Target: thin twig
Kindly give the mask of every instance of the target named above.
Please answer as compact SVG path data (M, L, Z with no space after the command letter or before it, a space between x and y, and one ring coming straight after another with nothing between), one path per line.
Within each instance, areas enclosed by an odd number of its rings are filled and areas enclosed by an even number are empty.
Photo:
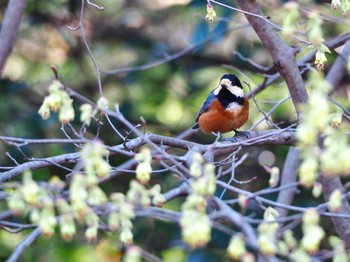
M31 245L34 240L39 237L42 231L38 226L37 228L30 233L16 248L9 258L5 261L8 262L14 262L18 261L18 260L27 247Z

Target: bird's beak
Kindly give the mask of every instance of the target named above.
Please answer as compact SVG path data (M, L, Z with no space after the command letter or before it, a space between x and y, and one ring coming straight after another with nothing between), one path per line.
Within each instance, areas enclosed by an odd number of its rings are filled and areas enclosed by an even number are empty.
M229 85L230 87L231 81L228 79L222 79L220 83L221 87L223 88L227 88Z

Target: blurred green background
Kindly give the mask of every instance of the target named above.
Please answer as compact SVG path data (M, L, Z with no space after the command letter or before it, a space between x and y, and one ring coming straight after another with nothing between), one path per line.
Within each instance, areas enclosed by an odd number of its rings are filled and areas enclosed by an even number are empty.
M134 124L140 123L140 116L147 120L146 131L174 137L193 125L198 111L210 91L215 88L223 73L234 73L243 81L248 83L252 89L263 81L263 75L255 72L251 65L238 57L235 50L263 66L272 65L270 56L242 15L215 5L218 18L211 25L205 21L206 1L192 0L154 0L114 1L100 0L95 3L104 6L104 12L86 5L83 23L90 48L101 70L103 92L112 106L118 104L123 115ZM0 80L0 135L30 138L65 138L55 115L45 121L41 119L37 112L47 92L47 88L54 77L49 65L54 64L58 66L62 82L95 102L99 96L96 70L78 32L66 28L78 26L80 16L80 0L30 0L14 48L7 62L3 76ZM181 243L178 225L139 217L135 222L135 243L152 253L171 261L224 261L228 236L214 231L213 240L207 249L188 252ZM123 249L117 245L114 235L102 234L97 244L88 245L79 233L70 243L63 242L58 235L48 240L41 236L25 253L21 261L119 261ZM255 191L266 187L269 176L261 164L282 167L288 147L254 147L239 151L240 156L246 152L250 153L248 159L236 169L236 179L247 180L257 175L255 182L243 185L245 189ZM289 95L284 82L280 81L256 96L260 109L267 112L279 101ZM75 151L74 146L43 145L22 148L29 157L45 157ZM279 106L272 115L272 121L283 126L295 122L296 116L292 102L289 100ZM0 259L4 260L27 233L14 234L0 231ZM281 24L283 17L283 1L264 1L262 6L267 15L271 16L274 23ZM0 144L0 166L10 166L14 163L4 156L6 151L19 162L25 161L20 152L12 146ZM131 175L127 174L104 186L106 191L126 190ZM113 145L121 142L111 128L106 123L101 129L101 137L106 144ZM160 174L154 176L153 183L161 183L164 191L178 184L170 174ZM64 176L63 171L56 168L46 168L34 172L36 180L47 180L53 174ZM347 25L328 22L324 28L327 39L342 32ZM251 99L250 120L241 130L246 130L263 117ZM325 13L331 13L330 7L318 2L300 1L307 7ZM210 144L216 137L199 133L190 140ZM160 65L144 70L135 70L140 66L164 60ZM169 202L166 207L177 211L182 199ZM7 1L1 0L0 5L0 20L3 16ZM304 194L295 201L299 205L308 205ZM187 49L183 55L171 60L172 55ZM264 120L256 129L270 128ZM92 125L88 132L94 133L96 126ZM81 103L75 100L74 105L77 110ZM119 158L114 161L118 164L126 159ZM289 39L291 45L301 45ZM1 202L0 211L7 207ZM236 197L226 193L224 198ZM79 128L78 116L74 125ZM245 93L249 92L248 86L244 85ZM231 0L223 3L234 4ZM308 51L302 51L300 57Z

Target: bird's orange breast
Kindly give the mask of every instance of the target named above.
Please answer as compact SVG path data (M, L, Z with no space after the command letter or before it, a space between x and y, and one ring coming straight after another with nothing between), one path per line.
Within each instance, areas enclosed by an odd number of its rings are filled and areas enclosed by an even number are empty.
M222 133L229 132L235 130L239 128L248 120L249 112L249 102L245 96L243 106L239 106L229 109L225 109L216 98L208 110L200 115L198 121L199 125L204 132L218 132Z

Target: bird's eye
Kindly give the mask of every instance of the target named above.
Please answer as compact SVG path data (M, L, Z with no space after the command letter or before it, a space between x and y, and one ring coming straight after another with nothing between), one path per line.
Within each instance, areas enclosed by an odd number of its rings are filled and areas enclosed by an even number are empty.
M223 88L227 88L227 85L225 84L221 84L222 89Z

